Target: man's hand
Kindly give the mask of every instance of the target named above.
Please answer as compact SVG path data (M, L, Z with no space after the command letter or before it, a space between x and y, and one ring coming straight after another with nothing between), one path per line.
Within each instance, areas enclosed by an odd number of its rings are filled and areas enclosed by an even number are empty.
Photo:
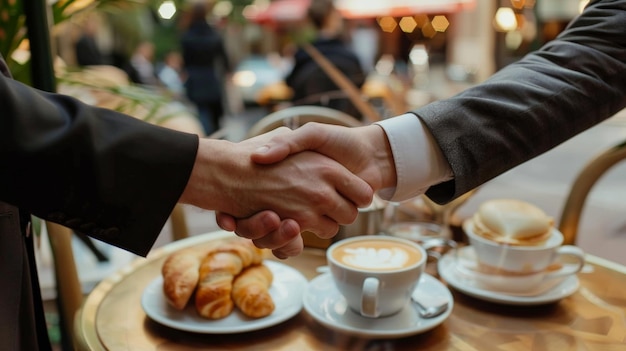
M282 161L288 156L307 150L316 151L334 159L366 181L375 190L395 186L396 177L393 156L385 134L381 127L374 125L356 128L351 128L315 123L309 123L294 131L284 131L274 136L250 156L253 161L262 164L270 164ZM277 243L282 238L293 235L296 229L294 223L285 220L281 221L278 215L265 212L246 219L237 219L225 213L217 213L217 222L224 229L233 230L239 235L251 238L263 238L268 242Z
M272 211L278 217L263 215L252 217L260 220L263 233L253 227L259 223L242 224L238 234L253 239L257 245L277 250L278 256L291 256L302 251L302 240L298 235L302 230L310 231L323 238L329 238L336 234L340 224L351 223L357 217L359 207L367 206L372 201L373 191L369 185L336 161L315 152L300 152L285 158L281 162L269 164L256 164L249 159L253 151L266 144L271 137L290 132L285 127L275 132L238 143L232 143L227 141L202 139L195 164L187 186L180 200L206 209L212 209L239 218L246 218L266 210ZM228 229L232 224L220 222L221 227ZM267 229L273 226L272 235L267 238ZM277 218L283 221L276 227Z
M223 229L229 231L235 231L238 235L251 239L259 247L272 249L274 256L283 259L297 255L301 253L303 249L303 240L300 235L301 231L297 222L291 219L281 220L277 214L271 211L262 211L244 220L237 221L234 217L220 212L216 212L216 219L219 226Z
M261 164L270 164L281 161L286 157L307 150L318 152L335 160L370 184L374 190L394 186L396 181L395 167L391 148L384 132L381 127L375 125L353 128L312 122L292 131L286 131L275 135L266 143L255 151L251 156L252 161Z

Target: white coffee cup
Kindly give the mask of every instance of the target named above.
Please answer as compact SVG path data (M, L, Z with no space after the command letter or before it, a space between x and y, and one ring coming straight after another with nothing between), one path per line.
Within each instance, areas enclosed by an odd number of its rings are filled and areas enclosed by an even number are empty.
M476 233L473 229L473 221L469 219L463 223L463 228L476 255L479 273L497 276L501 276L502 279L490 279L491 283L498 282L505 284L510 284L514 281L525 283L519 285L519 290L531 289L547 279L565 277L579 272L585 264L585 255L583 250L576 246L570 245L563 245L563 235L556 228L552 228L549 238L544 242L534 245L514 245L491 240Z
M391 315L398 312L407 305L424 269L427 255L424 249L416 243L404 239L380 235L355 237L338 241L329 247L326 254L329 268L335 284L340 293L344 296L350 308L365 317L376 318Z

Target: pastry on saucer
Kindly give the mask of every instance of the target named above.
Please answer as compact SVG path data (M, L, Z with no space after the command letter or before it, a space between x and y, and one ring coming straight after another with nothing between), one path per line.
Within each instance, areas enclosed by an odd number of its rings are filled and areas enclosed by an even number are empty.
M544 211L532 204L520 200L512 199L495 199L484 202L479 208L472 218L472 228L474 233L486 239L504 244L515 245L540 245L550 238L554 223L553 218L546 215Z

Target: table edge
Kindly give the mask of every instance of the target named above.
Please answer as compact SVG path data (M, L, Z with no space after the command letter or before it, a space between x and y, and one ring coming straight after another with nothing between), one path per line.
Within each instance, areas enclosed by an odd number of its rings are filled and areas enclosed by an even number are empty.
M219 230L193 236L170 243L154 250L145 258L138 258L131 262L131 264L106 278L96 285L83 302L82 306L75 316L74 325L74 343L77 350L105 350L97 334L96 328L89 328L95 325L95 320L99 304L110 290L120 281L130 274L136 269L173 252L192 245L213 240L217 240L235 235L235 233ZM626 266L592 254L586 254L586 262L615 271L622 274L626 275Z
M97 311L99 304L110 290L120 281L132 273L138 268L161 258L175 251L201 243L235 236L234 233L221 230L204 233L169 243L150 252L146 258L139 257L134 260L127 266L119 270L96 285L84 300L74 319L74 345L77 350L102 351L106 350L103 346L95 329L91 327L95 322Z

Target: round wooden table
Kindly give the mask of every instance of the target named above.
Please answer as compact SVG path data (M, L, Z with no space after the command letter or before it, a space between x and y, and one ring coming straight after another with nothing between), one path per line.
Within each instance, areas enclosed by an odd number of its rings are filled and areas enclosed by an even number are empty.
M536 306L510 306L491 303L470 297L451 289L454 297L454 308L448 319L438 326L424 333L397 339L366 339L345 334L325 327L314 321L304 309L292 319L268 328L241 334L214 335L185 332L162 326L147 317L140 304L144 288L159 275L162 263L169 254L182 248L223 238L232 234L219 231L177 241L155 250L145 259L138 259L133 264L102 281L87 297L75 320L76 344L78 350L270 350L343 350L481 350L626 350L626 267L589 255L586 269L577 275L581 285L574 294L555 303ZM281 261L299 270L309 281L318 275L316 268L326 263L324 250L308 248L300 256ZM432 265L426 271L435 274Z

